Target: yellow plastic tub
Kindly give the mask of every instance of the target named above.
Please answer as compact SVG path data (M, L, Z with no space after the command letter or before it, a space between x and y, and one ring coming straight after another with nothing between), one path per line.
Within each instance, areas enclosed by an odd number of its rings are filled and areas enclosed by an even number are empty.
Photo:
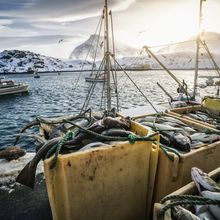
M52 157L44 161L44 166L48 195L52 211L53 219L90 220L133 220L135 219L144 220L148 219L149 211L153 203L151 203L156 172L158 155L158 146L150 142L145 142L139 141L132 145L127 142L119 142L111 146L96 148L83 152L79 152L63 155L59 155L55 169L50 169ZM147 130L142 126L134 122L132 124L132 130L143 136L147 134Z
M157 166L157 170L154 188L153 198L153 202L159 202L162 198L176 190L187 184L191 181L190 170L191 172L191 167L195 166L205 171L205 172L209 172L215 169L220 166L220 162L219 158L220 152L220 141L210 144L203 144L200 148L191 150L191 152L187 153L180 153L180 158L175 154L171 152L168 152L169 157L160 149L159 152L159 156ZM208 127L187 119L182 118L178 118L190 126L194 128L201 129L203 130L208 128ZM163 115L172 117L177 118L177 117L166 113ZM145 117L144 115L134 118L134 120ZM209 127L213 132L218 131ZM170 160L169 158L170 156L174 160Z
M159 202L163 197L189 183L191 180L190 172L192 167L198 167L206 172L210 172L210 171L215 169L220 166L219 156L220 154L220 142L215 142L217 143L210 144L185 154L180 154L180 159L172 153L168 154L173 157L175 161L171 161L161 150L159 153L158 165L155 183L154 197L153 200L155 202Z
M174 192L170 194L169 195L169 196L176 195L191 195L196 193L196 187L194 182L192 182L186 185ZM163 205L159 203L155 203L154 206L154 211L153 220L173 220L169 218L169 215L167 215L164 217L159 217L158 215L160 211L163 207ZM218 168L214 170L208 174L212 179L215 179L220 178L220 167L218 167ZM167 214L169 214L168 212Z
M207 109L213 113L218 116L220 116L220 98L215 97L211 97L208 96L204 97L202 103L203 107L207 108Z

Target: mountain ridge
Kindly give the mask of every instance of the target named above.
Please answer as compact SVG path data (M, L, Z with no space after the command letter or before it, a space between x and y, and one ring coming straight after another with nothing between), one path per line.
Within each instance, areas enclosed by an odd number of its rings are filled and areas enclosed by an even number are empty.
M94 34L93 34L85 41L73 49L72 53L70 55L70 59L85 59L87 55L87 54L90 50L90 52L88 56L89 61L94 59L94 55L96 52L96 59L99 60L103 58L104 54L104 37L102 36L99 37L98 35ZM115 44L116 51L115 52L117 58L122 58L122 57L130 55L135 56L138 52L139 50L136 48L132 47L120 42L116 41ZM112 48L112 42L110 38L110 48ZM98 47L98 48L96 47L97 45Z

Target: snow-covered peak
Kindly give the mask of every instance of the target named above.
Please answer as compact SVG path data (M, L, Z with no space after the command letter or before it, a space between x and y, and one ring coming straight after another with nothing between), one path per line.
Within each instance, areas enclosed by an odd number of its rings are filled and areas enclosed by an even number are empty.
M98 60L102 59L104 52L104 37L93 34L84 42L75 48L71 54L70 55L70 59L85 59L87 55L87 54L90 50L88 57L89 60L93 60L95 56L95 52L96 54L96 59ZM116 41L115 43L116 53L116 57L119 58L125 57L128 56L134 56L140 51L137 49ZM110 48L112 48L112 41L110 38ZM97 49L97 53L96 51Z

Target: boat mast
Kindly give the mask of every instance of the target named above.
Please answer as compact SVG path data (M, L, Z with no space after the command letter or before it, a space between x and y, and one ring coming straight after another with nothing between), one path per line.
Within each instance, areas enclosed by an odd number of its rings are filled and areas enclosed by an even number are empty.
M199 18L199 32L197 36L196 43L196 56L195 69L194 82L193 97L195 99L197 88L198 75L199 61L199 57L200 41L201 28L202 14L202 7L203 1L206 1L204 0L200 0Z
M105 48L106 50L104 55L105 57L105 70L107 77L107 110L108 112L111 111L111 94L110 73L110 59L109 42L109 30L108 13L108 4L107 0L105 0L105 34L104 38L105 42Z

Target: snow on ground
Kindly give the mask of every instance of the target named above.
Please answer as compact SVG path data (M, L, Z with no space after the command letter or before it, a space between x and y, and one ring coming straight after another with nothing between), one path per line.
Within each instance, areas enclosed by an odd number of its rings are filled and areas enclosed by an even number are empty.
M17 176L19 173L29 161L31 161L35 154L36 153L25 153L27 154L23 156L16 160L8 161L4 159L0 159L0 188L5 187L4 185L9 183L13 184L11 185L12 187L15 182L15 180ZM37 173L43 173L43 163L42 161L38 164L37 169Z
M50 57L45 56L28 51L10 50L4 50L4 51L0 53L0 73L18 73L27 72L32 73L30 72L34 69L38 70L38 72L44 72L65 71L70 71L77 70L81 69L82 64L86 69L91 69L91 63L89 62L85 62L78 60L61 60L56 58Z

